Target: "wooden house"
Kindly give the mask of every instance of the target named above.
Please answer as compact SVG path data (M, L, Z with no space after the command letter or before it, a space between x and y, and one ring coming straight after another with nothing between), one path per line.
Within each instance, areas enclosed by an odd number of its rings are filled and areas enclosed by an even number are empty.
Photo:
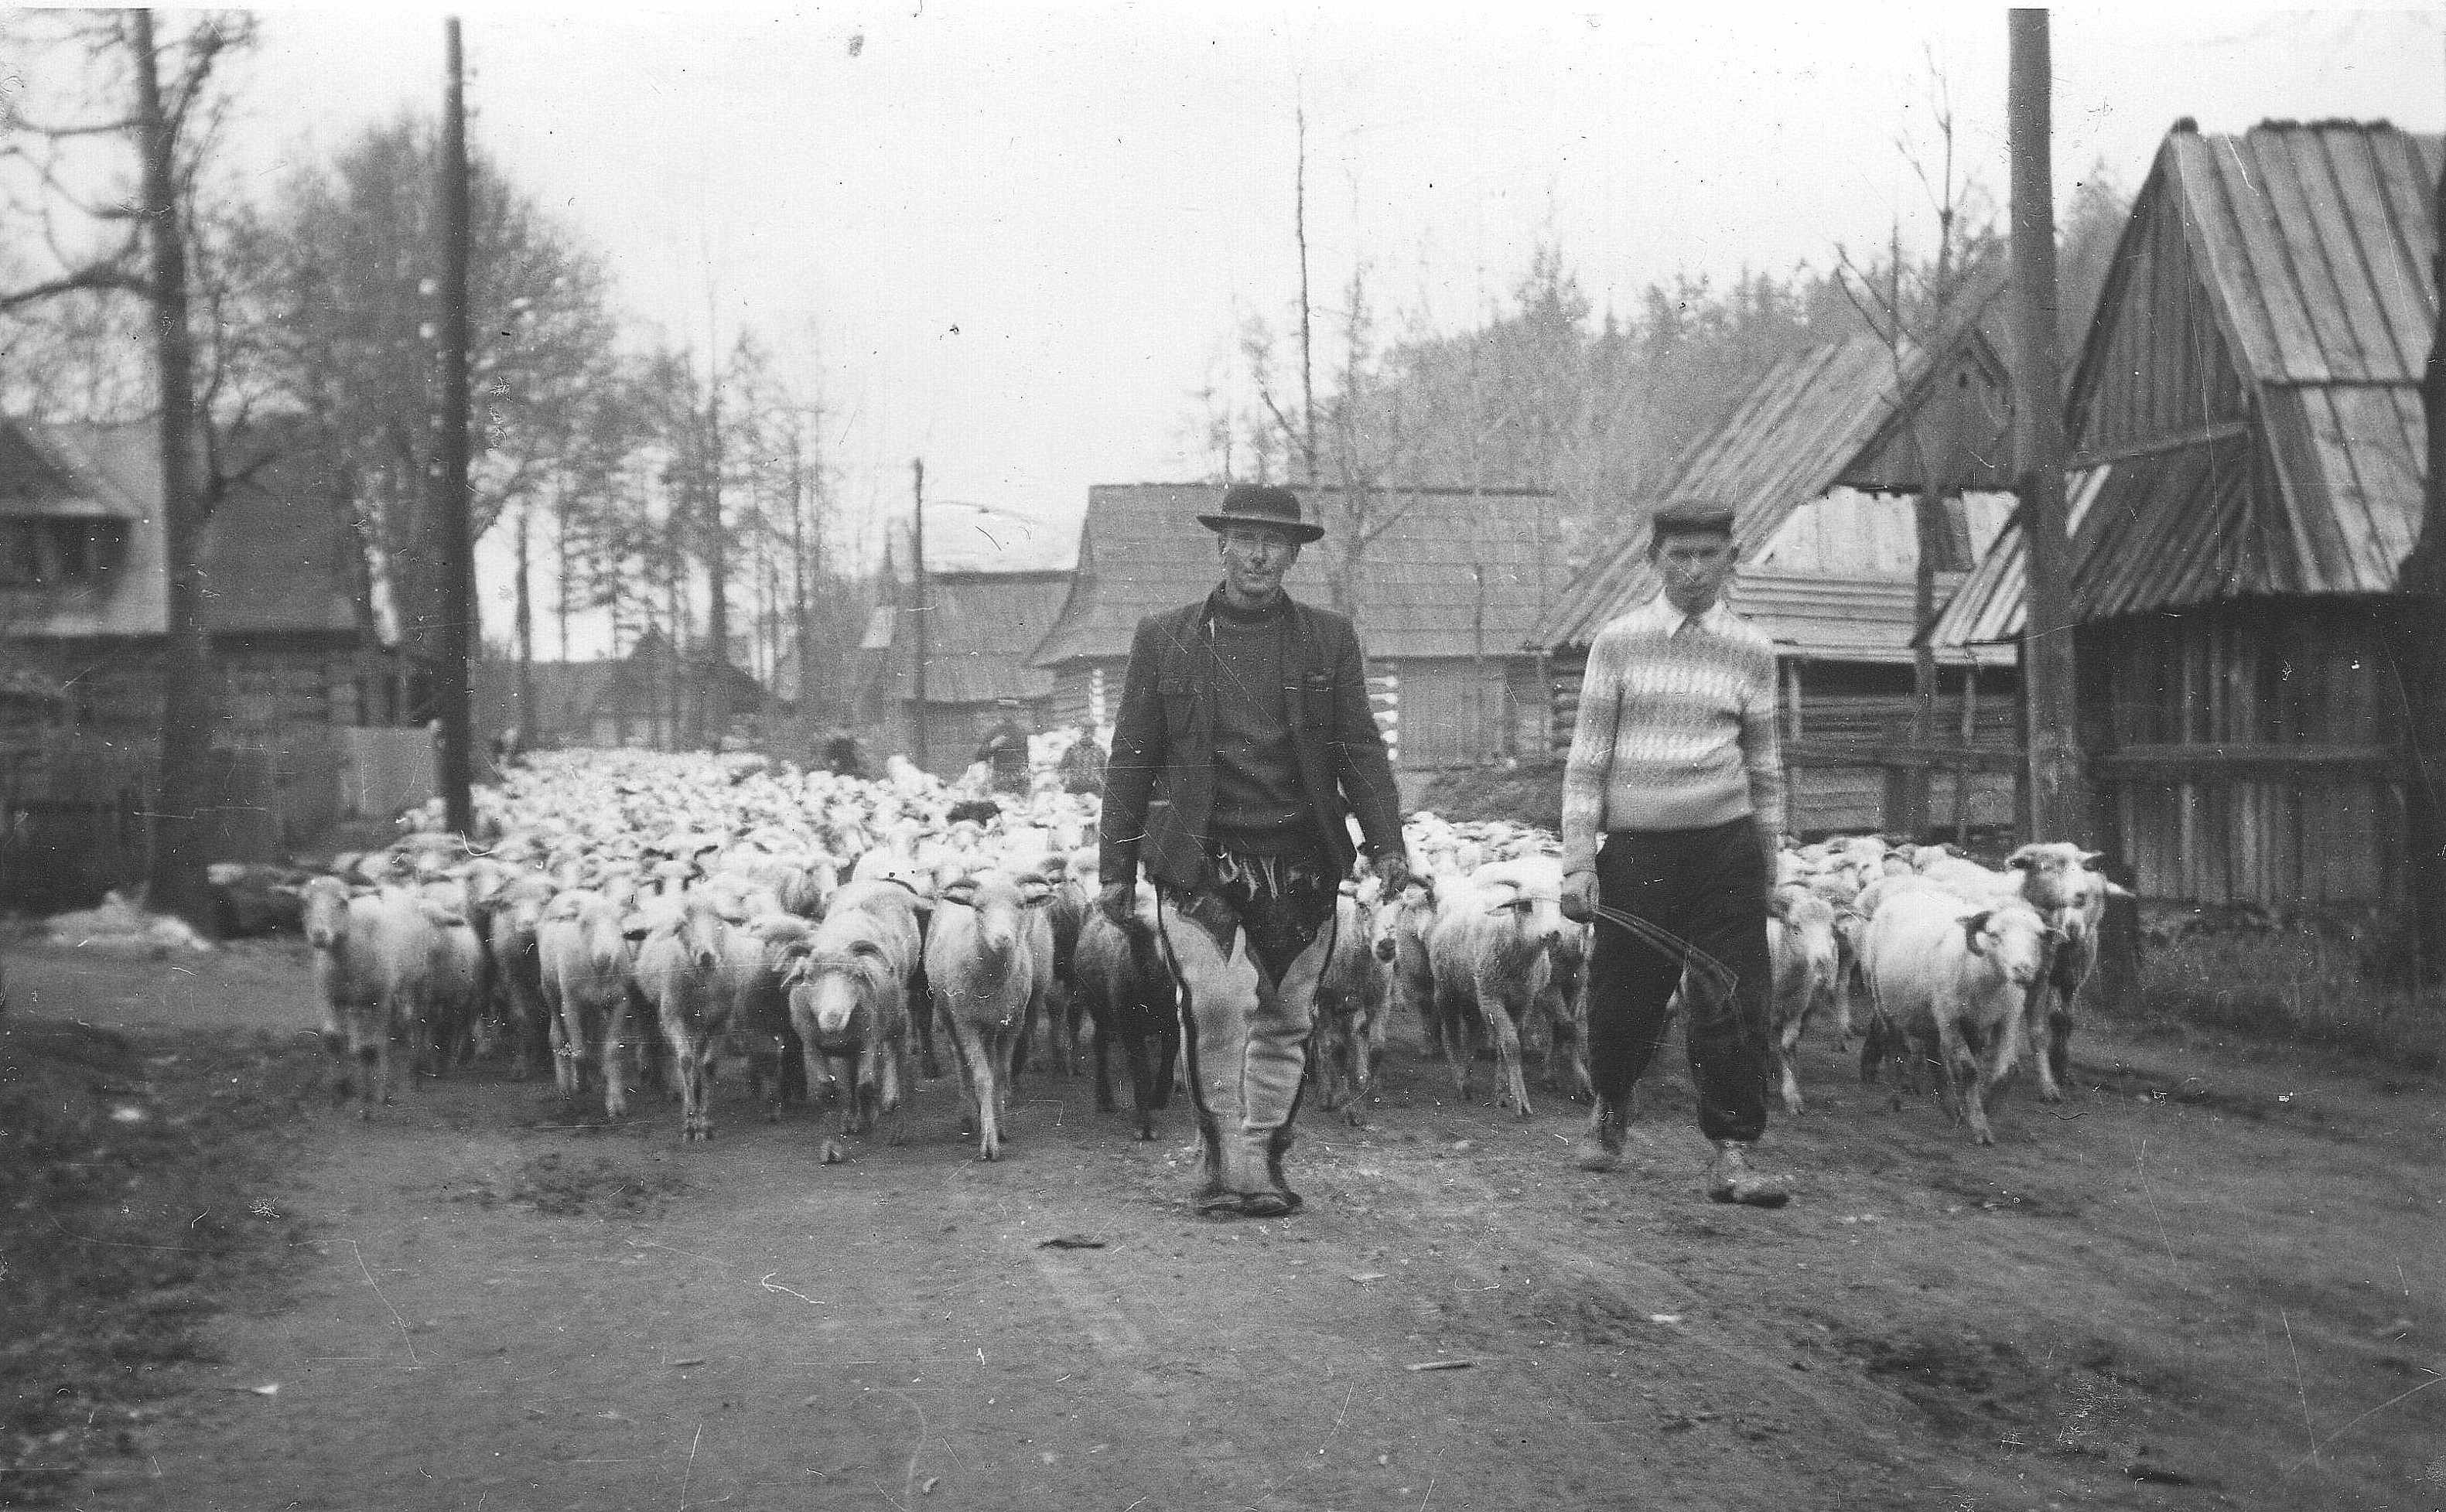
M1327 536L1305 550L1285 582L1293 597L1323 607L1335 605L1337 581L1368 659L1374 704L1391 737L1397 772L1416 774L1543 754L1547 698L1529 639L1543 607L1561 585L1554 504L1546 493L1515 489L1389 488L1373 491L1355 511L1338 487L1297 488L1308 516L1327 524ZM1053 625L1029 661L1051 676L1054 719L1107 727L1118 708L1133 634L1141 617L1202 599L1221 583L1215 538L1195 517L1214 511L1220 490L1211 483L1095 486L1081 532L1077 570Z
M1920 451L1953 450L1937 471L1961 488L1942 500L1934 603L1941 605L1987 549L2008 514L2009 386L2004 364L1980 324L1999 285L1989 279L1947 337L1899 352L1869 334L1792 354L1774 364L1719 426L1693 446L1654 497L1630 501L1610 546L1571 580L1534 631L1553 668L1555 755L1568 752L1587 648L1606 624L1653 599L1663 585L1648 557L1647 516L1666 502L1702 501L1731 506L1740 564L1727 602L1776 642L1781 676L1791 827L1803 833L2005 825L2012 820L2016 677L2011 657L1995 647L1952 646L1939 656L1941 752L1912 748L1918 534L1914 496L1924 472ZM1925 815L1910 824L1910 781L1932 767Z
M675 653L661 627L648 628L626 656L596 661L536 663L529 669L534 707L520 707L518 668L513 661L486 662L474 669L478 729L489 737L515 726L525 748L574 746L690 749L707 746L724 734L740 734L764 705L767 692L753 676L731 663L716 664L707 654ZM729 729L716 732L712 692L720 677Z
M158 656L168 628L166 567L156 433L153 425L52 425L0 420L0 636L11 663L50 677L68 691L76 727L141 738L159 719ZM216 708L234 735L291 726L383 724L398 719L418 694L377 629L342 476L327 457L278 434L255 439L267 459L248 467L203 528L202 595L221 687Z
M2164 140L2136 201L2073 374L2067 402L2072 620L2079 670L2079 742L2088 758L2098 837L2132 866L2144 896L2196 902L2387 904L2407 896L2404 718L2384 632L2400 565L2420 527L2425 435L2419 383L2436 317L2428 279L2441 140L2375 122L2269 123L2239 135L2205 136L2184 121ZM2006 644L2023 633L2023 546L2016 530L1950 603L1933 636L1947 648Z
M963 770L1003 713L1006 700L1016 703L1019 722L1037 734L1054 725L1053 674L1029 664L1029 654L1052 625L1069 588L1071 573L1053 569L1011 571L961 569L928 572L922 605L904 592L874 612L861 651L868 657L869 681L862 701L904 752L924 751L927 769L950 776ZM926 615L922 697L916 615Z
M24 697L0 732L0 785L29 846L0 858L0 892L14 905L56 907L141 874L146 795L155 777L168 622L166 546L154 424L56 425L0 419L0 662L17 688L56 690L29 704ZM273 423L230 445L234 480L202 529L201 592L216 681L207 852L216 859L264 859L317 834L348 809L356 772L400 745L423 755L423 790L430 791L431 754L421 731L387 728L415 714L425 685L385 633L355 536L345 476L292 425Z

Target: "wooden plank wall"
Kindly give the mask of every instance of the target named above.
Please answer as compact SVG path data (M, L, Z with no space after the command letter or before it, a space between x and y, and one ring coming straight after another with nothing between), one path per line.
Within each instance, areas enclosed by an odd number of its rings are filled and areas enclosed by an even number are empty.
M2405 788L2392 757L2402 737L2401 712L2374 605L2343 600L2274 600L2186 613L2133 617L2083 628L2084 657L2099 658L2109 704L2100 721L2110 743L2096 755L2114 846L2129 857L2144 896L2202 903L2357 904L2399 902L2407 886Z

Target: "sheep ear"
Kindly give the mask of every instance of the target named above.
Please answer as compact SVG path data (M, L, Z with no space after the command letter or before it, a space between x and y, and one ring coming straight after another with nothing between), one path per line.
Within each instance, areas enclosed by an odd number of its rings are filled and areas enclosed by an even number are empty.
M1974 954L1985 954L1980 936L1992 918L1992 911L1984 910L1963 919L1968 949Z
M2006 866L2011 868L2028 870L2034 862L2034 847L2024 846L2013 852L2006 860Z
M2091 850L2079 852L2080 864L2088 868L2095 868L2097 864L2105 858L2105 852Z

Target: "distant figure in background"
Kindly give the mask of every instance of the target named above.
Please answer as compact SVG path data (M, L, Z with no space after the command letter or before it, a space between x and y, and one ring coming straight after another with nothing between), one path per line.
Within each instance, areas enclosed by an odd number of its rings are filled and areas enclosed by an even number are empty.
M822 758L826 768L832 775L863 778L868 775L864 756L856 737L845 731L832 737L825 744Z
M1028 786L1029 733L1017 718L1020 705L1017 700L998 700L1001 719L977 748L972 760L988 764L994 792L1025 793Z
M523 746L520 729L511 725L498 732L490 741L490 755L493 767L497 773L505 771L522 753Z
M1076 738L1061 758L1058 770L1064 790L1071 793L1101 793L1104 778L1105 757L1090 725L1082 720L1076 727Z

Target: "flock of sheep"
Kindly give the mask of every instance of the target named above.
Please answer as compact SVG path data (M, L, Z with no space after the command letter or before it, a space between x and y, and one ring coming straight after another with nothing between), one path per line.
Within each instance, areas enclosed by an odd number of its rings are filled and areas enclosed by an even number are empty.
M894 1143L917 1075L939 1077L938 1037L952 1044L968 1132L988 1161L1007 1136L1010 1084L1032 1055L1071 1075L1092 1028L1099 1110L1112 1111L1111 1052L1126 1059L1140 1139L1173 1086L1181 995L1239 990L1246 960L1174 948L1196 930L1172 930L1143 882L1134 915L1116 922L1096 909L1095 798L1064 793L1044 770L1031 794L998 798L945 785L900 762L879 782L775 766L754 756L593 751L536 754L480 794L475 840L440 832L430 812L386 850L345 857L300 889L338 1092L368 1117L390 1096L395 1051L434 1074L501 1050L523 1079L548 1063L564 1100L593 1097L617 1120L639 1087L660 1085L678 1097L684 1140L711 1136L716 1068L742 1059L752 1100L772 1119L796 1096L830 1095L843 1134L877 1131ZM1770 920L1775 1063L1787 1108L1801 1107L1792 1055L1808 1022L1824 1013L1848 1045L1855 999L1871 1004L1861 1071L1937 1064L1947 1109L1988 1144L1987 1092L2029 1048L2043 1097L2059 1096L2073 999L2089 969L2108 884L2072 846L2026 846L1997 872L1943 850L1857 837L1786 849ZM1408 1014L1467 1100L1483 1052L1493 1052L1496 1099L1527 1117L1529 1053L1542 1042L1546 1087L1585 1099L1585 983L1590 927L1562 918L1559 850L1551 833L1503 822L1453 823L1421 812L1405 826L1417 876L1397 897L1378 897L1373 880L1345 886L1333 951L1319 989L1312 1071L1322 1105L1357 1120L1393 1017ZM1685 975L1684 992L1718 988Z

